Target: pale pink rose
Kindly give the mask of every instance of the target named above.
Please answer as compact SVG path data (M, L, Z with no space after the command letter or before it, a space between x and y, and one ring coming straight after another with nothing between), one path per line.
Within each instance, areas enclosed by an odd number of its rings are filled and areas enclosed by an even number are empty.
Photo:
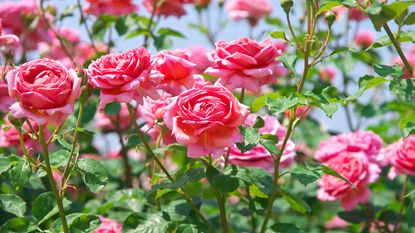
M375 34L371 31L366 30L362 30L357 32L354 39L357 45L361 48L366 48L370 46L375 40Z
M363 152L369 160L371 162L380 165L379 156L380 152L382 148L383 142L381 138L377 135L371 131L355 131L357 132L346 133L340 134L329 138L321 142L318 150L315 155L316 159L322 162L326 162L336 157L340 154L344 152Z
M162 15L166 17L170 16L174 16L179 18L184 15L186 14L186 10L184 8L184 4L193 2L193 0L167 0L169 1L163 0L144 0L143 2L144 6L148 12L152 13L155 5L156 7L155 15Z
M403 79L410 78L411 76L410 72L407 70L402 61L400 57L395 57L392 61L393 64L397 64L403 67L404 73L402 77ZM412 67L415 67L415 51L412 51L412 50L408 53L406 53L404 54L406 58ZM412 77L415 76L414 74Z
M235 20L248 19L253 26L257 24L258 20L270 14L274 9L272 2L268 0L229 0L225 2L225 9L230 13L230 17Z
M364 20L368 18L368 17L364 12L364 11L359 8L352 8L350 9L349 10L349 14L348 12L349 18L349 19L353 21L357 21L359 22Z
M283 76L287 74L287 71L276 58L281 55L281 51L271 39L266 39L261 42L255 41L248 38L242 38L232 42L220 41L216 43L216 51L211 54L212 58L211 58L215 63L214 67L209 67L205 72L214 76L219 77L219 82L230 88L244 88L248 90L256 91L260 89L261 86L274 83L277 81L276 76Z
M21 44L19 45L25 50L32 50L37 49L38 43L43 42L51 42L54 35L47 27L47 23L41 18L33 29L29 28L30 23L34 21L36 17L39 17L39 13L37 4L35 0L24 0L26 1L14 2L7 1L0 4L0 18L2 21L3 28L6 34L11 34L16 35L19 39ZM53 17L47 13L46 18L47 20L52 21Z
M157 85L164 76L156 72L151 72L152 66L150 58L151 56L149 52L144 48L137 48L121 53L113 53L105 55L90 64L87 71L88 75L88 81L92 86L101 90L100 108L103 109L107 103L116 102L130 103L133 99L140 103L142 103L143 96L149 96L152 98L158 98L159 95L156 89Z
M108 115L103 111L97 111L95 118L95 127L102 130L109 131L117 130L116 123L117 123L117 119L119 119L119 123L120 129L124 131L129 129L131 125L131 122L127 104L123 103L120 103L121 107L117 118L117 115ZM137 110L137 114L136 119L139 115Z
M341 229L345 228L350 225L349 224L348 222L337 216L335 216L324 224L324 227L327 229Z
M279 40L275 41L275 44L276 48L281 50L281 52L286 52L288 48L288 43L282 40Z
M102 216L100 216L101 224L98 228L93 231L93 233L122 233L122 225L114 220L108 219Z
M329 67L325 66L327 67L322 67L320 70L320 80L328 82L333 81L337 74L337 73L336 69Z
M19 42L19 38L16 35L12 34L7 34L3 32L2 20L0 17L0 46L13 45L18 43Z
M185 50L178 49L171 51L164 50L159 52L154 58L154 64L153 69L159 72L165 76L163 78L157 88L164 90L173 95L178 95L184 90L192 87L195 81L195 77L193 75L196 65L190 61L190 53Z
M274 172L274 161L270 153L261 145L259 144L250 150L242 153L236 146L232 147L228 159L229 163L242 166L255 167L259 167L272 173ZM276 135L279 140L277 146L281 148L284 138L286 134L286 128L280 124L276 118L271 116L267 116L263 117L264 121L264 127L260 128L259 130L261 134L269 134ZM292 165L294 161L295 154L295 144L292 140L288 140L288 142L285 148L281 159L280 168L286 168ZM249 114L245 122L246 125L250 126L254 125L255 121L258 116L257 114ZM224 153L227 154L227 148Z
M380 161L379 165L382 167L386 166L389 164L391 164L391 162L395 157L397 152L400 148L402 146L403 140L400 140L396 142L389 145L388 145L381 150L379 157L379 161ZM388 178L391 179L392 179L397 175L393 167L392 167L389 172L388 174Z
M203 47L199 46L192 46L187 49L190 53L190 58L189 60L196 65L195 69L197 73L201 74L202 73L209 67L213 66L214 64L210 59L209 61L208 53L207 49Z
M9 96L8 91L8 87L7 83L0 79L0 112L4 113L8 113L9 112L9 108L12 104L16 102L17 101L13 98Z
M331 201L340 200L342 207L347 211L354 209L359 203L363 204L369 202L371 194L368 184L376 181L381 171L381 169L376 164L370 163L368 158L364 152L343 152L338 155L330 159L326 164L355 185L358 189L355 189L348 183L336 177L324 174L322 178L317 181L320 187L317 192L317 199L324 201Z
M41 125L49 123L53 125L61 125L73 111L74 105L74 101L80 96L80 91L81 79L77 77L76 72L71 69L67 69L64 65L57 61L49 59L38 59L26 63L8 72L6 76L9 87L9 95L13 97L18 97L19 101L10 107L11 114L16 118L28 118L36 122Z
M197 83L194 88L188 90L175 97L172 103L167 106L164 116L164 121L167 127L171 129L178 143L187 145L187 153L188 157L195 158L210 154L216 157L222 154L225 147L230 147L243 139L238 127L242 125L249 112L249 108L238 101L229 90L218 83L212 85L207 83L203 85Z
M403 141L398 141L394 146L391 151L390 157L390 163L392 164L392 168L389 174L389 178L393 178L398 175L403 174L411 175L411 176L415 175L415 136L410 136L407 138L403 139Z
M132 2L134 1L132 0L86 0L89 4L84 9L85 12L96 16L106 15L121 16L130 14L138 11L138 6Z

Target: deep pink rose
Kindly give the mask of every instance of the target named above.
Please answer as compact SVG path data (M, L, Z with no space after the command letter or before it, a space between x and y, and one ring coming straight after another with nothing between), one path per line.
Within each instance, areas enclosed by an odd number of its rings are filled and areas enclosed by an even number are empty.
M9 96L8 91L8 85L4 81L0 79L0 112L5 113L9 112L9 108L12 104L16 102L17 101L13 98Z
M151 56L149 52L144 48L137 48L121 53L113 53L105 55L90 64L87 71L88 75L88 81L92 86L101 90L100 108L103 109L107 103L110 103L116 101L126 103L135 100L142 104L142 96L149 96L152 98L158 98L159 96L156 87L163 76L156 72L151 72L152 66L150 58Z
M203 85L197 83L194 88L188 90L175 97L173 101L166 107L166 111L163 118L167 127L171 129L178 143L184 144L188 146L187 155L192 158L195 158L210 154L216 157L222 154L225 147L232 147L234 143L243 140L242 136L239 131L238 127L243 124L249 112L249 108L239 102L230 91L218 83L212 85L207 83Z
M95 124L96 128L104 130L117 130L116 125L117 119L118 117L119 118L120 130L127 130L131 127L131 122L127 104L123 103L121 103L121 108L117 118L117 115L106 115L104 111L97 111L95 118ZM137 111L137 116L135 117L138 117L138 113Z
M209 67L214 65L214 63L210 60L209 59L207 52L208 54L208 52L206 48L199 46L192 46L187 49L190 53L190 61L196 65L195 69L197 73L201 74L202 73Z
M246 19L250 21L251 25L257 25L258 20L268 15L272 12L274 8L271 1L267 0L230 0L225 2L225 10L229 11L231 19L237 20Z
M352 8L350 9L349 10L349 14L348 12L349 18L350 20L355 21L362 21L368 18L368 17L364 12L364 11L359 8Z
M280 64L281 62L276 60L277 57L281 55L281 51L272 40L266 39L261 42L255 41L248 38L242 38L232 42L220 41L216 43L216 51L210 55L215 63L213 67L208 68L205 72L214 76L219 77L219 82L233 89L236 88L244 88L253 91L257 91L263 85L274 83L277 81L276 76L282 76L287 74L287 70Z
M196 65L190 61L190 53L184 50L178 49L179 50L170 51L164 50L158 53L154 58L154 69L164 75L164 76L159 85L158 88L162 89L173 95L178 95L185 89L191 88L196 80L193 74L195 70Z
M33 29L29 28L30 23L34 21L36 17L39 17L38 7L35 0L24 0L26 1L15 2L11 2L7 1L0 4L0 18L2 21L3 28L6 34L13 34L19 37L21 43L21 47L26 50L32 50L37 49L38 43L43 42L50 42L54 36L52 32L47 28L47 23L41 18L37 24ZM53 17L47 13L45 19L52 21Z
M100 216L101 224L98 228L93 231L93 233L122 233L122 225L114 220L108 219L102 216Z
M156 8L156 12L155 10L156 15L162 15L166 17L170 16L174 16L180 18L181 16L186 14L186 10L184 8L184 4L193 2L193 0L167 0L169 1L161 0L144 0L143 4L148 12L153 12L154 6L155 4Z
M401 174L415 175L415 136L410 136L402 141L402 140L395 143L391 149L389 156L391 156L390 161L393 166L389 174L389 178L393 178L398 175Z
M320 80L328 82L333 81L337 74L337 72L334 68L328 67L322 67L320 70Z
M366 30L362 30L357 32L354 39L357 45L361 48L366 48L370 46L375 40L375 34L371 31Z
M242 153L236 146L232 147L229 156L228 160L230 164L240 165L241 166L258 167L262 168L272 173L274 172L274 161L269 152L261 145L257 145L249 151ZM277 146L281 148L284 138L286 134L286 128L281 125L275 117L270 116L266 115L268 116L263 117L265 123L263 128L259 129L261 134L269 134L276 135L279 140ZM280 168L286 168L292 165L294 161L295 154L295 145L293 141L289 140L286 146L283 154L281 159ZM254 124L258 114L249 114L245 122L246 125L251 126ZM226 155L227 150L225 150Z
M11 114L16 118L28 118L35 121L41 125L49 123L53 125L61 125L73 111L74 101L80 96L80 91L81 79L77 77L76 72L71 69L67 69L64 65L57 61L49 59L38 59L26 63L8 72L6 76L9 87L9 95L13 97L18 97L20 102L13 104L10 108Z
M138 11L138 6L134 4L132 0L86 0L89 4L84 10L86 13L91 14L96 16L107 15L119 16L126 15L133 13L137 11Z
M379 165L382 162L379 159L380 152L382 148L383 142L381 138L377 135L371 131L356 131L358 132L345 133L333 136L326 140L321 142L318 150L315 155L316 159L322 162L326 162L336 157L340 154L344 152L363 152L369 160L371 162Z
M355 189L348 183L336 177L325 174L323 176L318 182L320 187L317 193L317 199L324 201L331 201L340 200L342 207L347 211L354 209L359 203L363 204L369 202L371 193L369 188L367 187L369 183L375 182L380 174L381 170L377 165L370 163L365 153L361 152L343 152L335 157L330 159L326 164L355 185L358 189Z

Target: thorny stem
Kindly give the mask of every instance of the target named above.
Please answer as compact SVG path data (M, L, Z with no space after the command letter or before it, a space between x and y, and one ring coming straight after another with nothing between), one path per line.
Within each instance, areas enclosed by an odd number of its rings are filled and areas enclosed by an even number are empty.
M69 232L68 227L66 220L65 213L62 201L63 197L62 193L60 194L56 186L53 176L49 158L49 154L48 150L44 136L44 130L42 125L40 125L39 128L39 143L40 143L42 147L45 165L47 176L53 192L54 193L60 216L61 221L63 230L64 233L68 233Z
M150 146L147 142L145 138L145 136L138 125L135 116L135 111L134 107L130 104L127 104L131 122L132 122L133 126L136 131L137 135L146 149L147 153L149 153L160 168L171 182L175 182L174 178L173 178L157 157ZM184 188L179 188L178 190L180 195L184 198L191 207L192 209L196 214L206 225L210 230L210 231L215 232L214 228L212 226L207 220L201 213L199 209L196 206L187 193Z

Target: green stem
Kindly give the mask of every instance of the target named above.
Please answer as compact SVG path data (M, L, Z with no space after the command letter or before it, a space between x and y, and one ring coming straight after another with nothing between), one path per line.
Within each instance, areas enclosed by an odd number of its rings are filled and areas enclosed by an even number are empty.
M125 175L125 181L128 188L131 188L132 186L132 177L131 173L132 169L129 162L128 155L128 148L125 144L122 135L122 131L120 127L120 116L121 115L117 114L116 125L116 130L120 145L121 145L121 149L120 153L124 164L125 172L124 177Z
M251 220L252 228L252 232L256 232L256 220L254 215L254 211L250 211ZM249 203L249 207L250 207L254 205L254 203L251 196L249 187L250 186L246 187L246 195L248 199Z
M175 182L174 178L173 178L157 157L150 146L147 142L145 138L145 136L138 125L135 116L136 116L135 111L132 105L131 104L127 104L131 122L133 126L136 131L137 135L143 144L146 150L152 157L157 164L164 173L169 180L173 183ZM178 191L191 207L196 214L207 226L210 230L210 231L215 232L214 228L212 226L207 220L201 213L200 211L193 202L189 196L184 188L179 188Z
M224 196L223 198L222 195L216 188L213 188L217 201L219 207L220 213L221 222L222 228L223 233L227 233L228 231L227 219L226 215L225 204Z
M383 27L385 30L388 36L392 42L397 52L401 59L404 64L405 67L412 76L413 71L413 67L411 65L408 61L406 57L403 52L399 42L397 40L389 27L387 23L385 23Z
M21 128L17 128L18 132L19 140L21 148L26 159L32 166L37 167L39 167L38 166L37 162L32 159L28 153L27 148L26 150L25 143L23 137L22 129ZM44 168L42 165L41 167L44 169Z
M81 21L85 26L85 27L88 37L90 40L91 45L96 53L99 53L99 51L96 46L94 40L93 36L86 21L86 18L83 11L81 1L79 0L77 0L77 4L79 11L80 15L80 19Z
M242 88L241 91L240 98L240 102L243 103L245 96L245 92L246 92L245 88Z
M68 233L69 232L68 227L65 216L65 213L63 205L62 200L63 195L60 195L59 191L57 189L53 176L49 158L49 154L46 142L44 136L44 130L42 125L40 125L39 128L39 141L42 147L45 165L47 176L53 192L54 193L59 212L62 225L64 233Z
M406 174L405 179L400 196L400 206L399 215L398 215L400 220L401 218L401 217L404 211L405 205L405 195L407 192L409 181L409 176L407 175ZM394 226L394 228L392 232L394 233L398 230L399 222Z

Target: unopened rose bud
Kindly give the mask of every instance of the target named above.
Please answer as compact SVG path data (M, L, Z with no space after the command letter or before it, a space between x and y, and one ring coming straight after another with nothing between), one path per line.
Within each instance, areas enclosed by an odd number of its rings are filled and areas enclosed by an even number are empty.
M327 11L324 17L324 18L328 24L330 27L336 19L336 15L331 11Z
M288 14L293 6L293 0L281 0L281 7L283 8L284 12Z

